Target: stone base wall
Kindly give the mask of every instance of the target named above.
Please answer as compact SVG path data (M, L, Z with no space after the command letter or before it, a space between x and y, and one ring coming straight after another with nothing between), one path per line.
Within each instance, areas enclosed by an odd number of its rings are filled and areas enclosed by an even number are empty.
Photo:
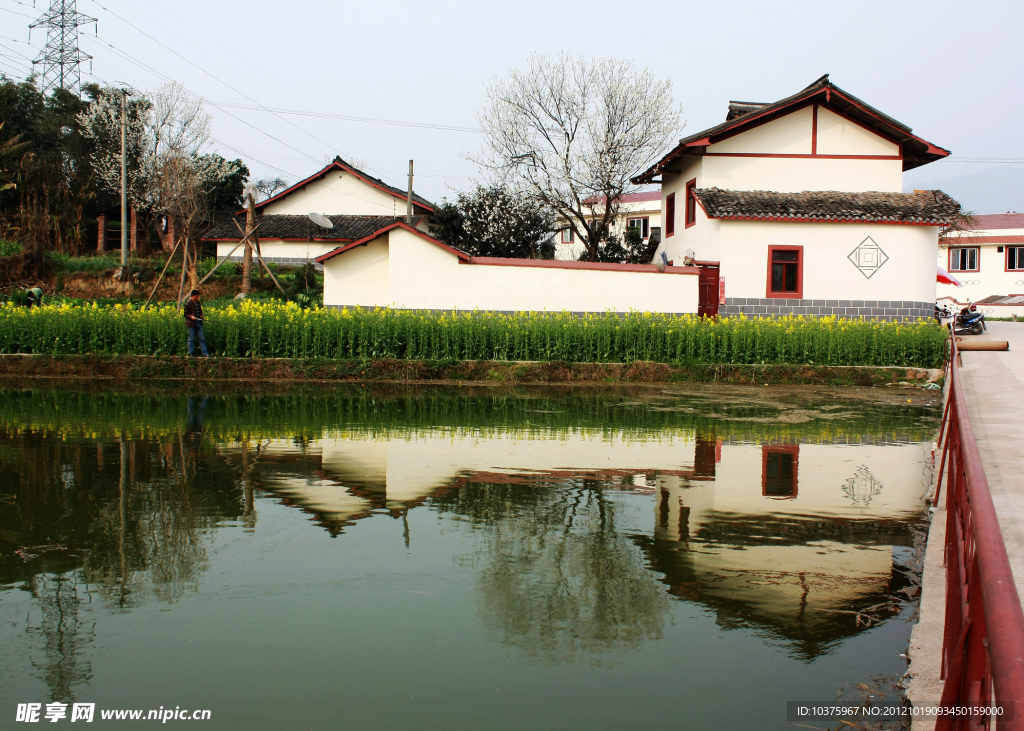
M485 314L515 315L523 312L542 313L552 316L564 314L558 311L551 311L491 310L438 309L430 308L412 308L396 307L395 310L405 310L435 314ZM597 312L581 311L566 311L567 314L574 318L581 318L589 316L598 316L613 315L624 319L629 313L614 311ZM325 304L324 309L347 309L351 310L358 309L368 310L389 309L389 307L385 307L358 305L347 305ZM658 313L672 316L681 317L691 313L677 312L679 313Z
M324 266L311 258L302 258L284 257L268 256L264 255L262 258L264 262L271 263L275 263L280 265L301 267L308 263L314 263L316 269L322 271ZM242 263L244 259L244 255L240 254L229 256L228 261L233 262ZM253 267L254 273L259 266L259 262L254 252L253 257Z
M920 318L932 319L936 308L934 302L855 300L825 300L766 298L727 298L725 305L720 305L719 315L733 315L744 314L749 317L765 317L775 315L793 315L832 316L854 319L864 319L884 321L914 321Z

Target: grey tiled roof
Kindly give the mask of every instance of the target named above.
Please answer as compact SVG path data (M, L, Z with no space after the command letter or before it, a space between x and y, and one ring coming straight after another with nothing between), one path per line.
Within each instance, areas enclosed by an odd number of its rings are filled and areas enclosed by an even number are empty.
M880 192L853 193L832 191L806 191L798 193L784 193L769 191L739 191L710 188L694 190L708 217L723 219L736 218L773 220L889 222L945 225L960 211L960 204L941 191L928 191L914 194Z
M306 215L257 215L257 234L260 239L295 239L304 240L353 241L366 237L383 228L397 222L404 222L406 217L377 216L331 215L327 216L335 226L331 229L325 229L315 225ZM204 240L226 239L239 241L242 237L234 223L229 220L218 224L204 234ZM415 228L425 217L417 216L412 219ZM244 226L245 216L237 216L236 220Z

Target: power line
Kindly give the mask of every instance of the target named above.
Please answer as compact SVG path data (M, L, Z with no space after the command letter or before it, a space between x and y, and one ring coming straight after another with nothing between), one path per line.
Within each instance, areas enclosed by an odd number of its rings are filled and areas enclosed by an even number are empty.
M118 56L168 82L173 81L168 77L115 46L97 35L93 40L105 44ZM318 162L317 158L289 144L260 128L225 110L225 114L231 117L280 144L306 157L311 161ZM183 86L186 92L198 99L203 100L201 96Z
M273 114L286 123L315 140L326 147L329 150L337 151L333 144L330 144L320 139L307 131L287 120L282 118L276 111L259 104L258 102L213 74L204 68L193 62L167 45L156 39L121 16L110 10L96 0L94 0L97 5L131 27L153 40L191 65L202 71L212 78L241 96L247 99L255 105L259 109L268 111ZM288 85L279 79L277 79L265 71L261 70L261 74L277 81L291 91L296 91L293 87ZM177 20L201 35L207 38L210 38L203 33L193 28L179 19L164 9L164 12ZM132 6L127 6L152 22L158 22L143 13ZM376 138L372 135L369 135L370 138L390 148L392 151L397 152L396 150L385 142ZM237 71L237 69L208 51L205 51L211 56L221 61ZM225 112L224 107L214 103L212 105ZM311 100L319 106L324 106L315 100ZM236 119L240 119L237 116L228 114ZM302 96L308 99L309 97L298 92ZM371 145L377 146L374 142L370 142ZM346 154L342 151L346 157L352 157ZM216 39L210 39L217 43ZM384 154L390 154L386 150ZM21 2L21 0L16 0L16 2ZM160 7L155 5L155 7Z
M482 133L482 129L438 124L371 118L320 112L267 107L256 105L248 105L230 102L214 102L209 102L221 108L226 107L279 114L331 119L368 123L420 128L461 132Z
M25 73L26 78L32 75L31 69L26 66L20 66L16 64L9 61L0 61L0 64L7 66L12 69L17 73Z
M946 160L950 162L975 163L984 164L1019 164L1024 163L1024 158L979 158L957 157L947 157Z
M219 83L253 103L258 105L258 102L209 71L179 53L169 46L98 2L96 4L104 10L167 50L190 65L194 67ZM275 114L281 120L315 140L330 150L333 146L291 122ZM303 154L299 149L287 145L292 149ZM245 122L236 116L228 114L238 120Z
M6 8L0 8L2 10L25 17L30 18L30 19L35 17L33 16Z

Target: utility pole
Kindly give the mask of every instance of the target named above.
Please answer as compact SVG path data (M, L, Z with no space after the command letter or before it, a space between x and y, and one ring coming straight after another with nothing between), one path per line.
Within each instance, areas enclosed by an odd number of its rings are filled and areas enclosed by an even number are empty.
M409 160L408 186L407 209L407 223L411 228L413 225L413 160Z
M121 134L121 262L122 266L128 265L129 257L128 239L127 180L126 147L127 105L127 89L122 89Z
M255 219L254 200L251 191L246 191L246 205L247 209L246 218L246 225L244 234L245 240L245 247L243 256L242 279L242 287L241 292L247 296L251 293L252 278L253 250L251 242L251 237L256 225Z

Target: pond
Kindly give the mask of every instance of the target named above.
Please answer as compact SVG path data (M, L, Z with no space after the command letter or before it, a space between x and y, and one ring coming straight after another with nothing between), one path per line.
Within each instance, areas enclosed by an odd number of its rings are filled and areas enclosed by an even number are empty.
M916 608L916 578L938 410L933 400L908 404L882 389L754 388L700 386L591 388L337 386L266 391L209 386L121 389L10 384L0 392L0 714L12 721L21 703L60 703L95 703L95 724L110 710L209 710L203 728L288 729L753 729L798 728L786 721L786 700L828 700L857 687L891 686L906 669L905 653Z

